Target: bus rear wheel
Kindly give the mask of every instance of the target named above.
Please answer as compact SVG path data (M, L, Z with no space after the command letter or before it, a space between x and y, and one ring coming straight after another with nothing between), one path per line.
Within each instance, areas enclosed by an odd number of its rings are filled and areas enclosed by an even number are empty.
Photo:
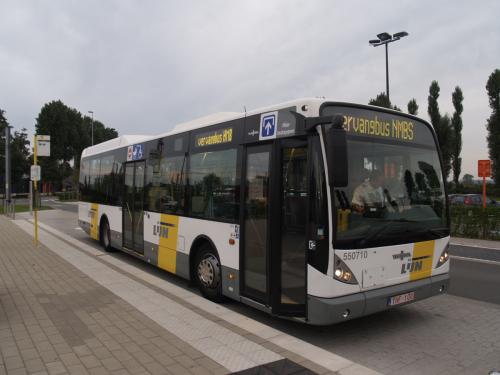
M200 291L204 297L215 302L220 302L223 300L222 291L221 266L216 251L208 244L204 244L200 249L197 255L194 270L196 282Z
M101 227L101 243L105 251L109 252L112 251L111 240L110 226L107 220L103 220Z

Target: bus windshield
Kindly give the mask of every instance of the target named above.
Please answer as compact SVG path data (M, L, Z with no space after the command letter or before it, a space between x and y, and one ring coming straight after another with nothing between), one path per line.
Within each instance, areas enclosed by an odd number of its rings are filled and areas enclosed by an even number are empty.
M393 127L401 116L386 117L373 111L367 111L356 115L350 124L346 123L351 116L345 116L344 126L347 131L348 175L348 186L334 189L336 214L336 222L335 247L341 249L352 249L376 247L436 239L449 235L446 200L441 165L436 145L430 129L423 123L405 121L412 125L406 129L406 135L396 134ZM369 125L363 127L355 120L363 117L368 125L372 118L388 127L371 130Z

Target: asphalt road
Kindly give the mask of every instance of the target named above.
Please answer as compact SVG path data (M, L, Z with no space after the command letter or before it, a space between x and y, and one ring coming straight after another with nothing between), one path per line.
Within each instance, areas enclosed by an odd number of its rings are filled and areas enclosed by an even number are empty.
M237 302L225 302L227 307L287 333L381 372L389 374L485 374L494 369L500 369L500 292L500 262L487 261L453 256L451 260L451 283L449 293L395 309L328 327L315 327L274 317ZM41 221L77 239L97 248L99 244L77 227L77 217L74 208L65 205L66 211L52 210L39 213ZM187 281L156 268L122 252L115 252L110 255L174 283L193 292L198 293ZM466 255L480 254L476 246L466 250Z

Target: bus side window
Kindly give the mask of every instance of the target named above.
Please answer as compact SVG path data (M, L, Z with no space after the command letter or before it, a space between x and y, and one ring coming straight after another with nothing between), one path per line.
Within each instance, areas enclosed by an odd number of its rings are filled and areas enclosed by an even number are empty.
M226 149L228 150L203 152L191 155L189 176L191 204L191 215L199 217L235 221L238 219L238 206L239 190L237 187L237 149Z
M100 179L99 175L100 171L100 158L94 158L90 160L89 187L90 192L89 196L91 203L100 203L99 191L100 189Z
M81 200L85 202L91 202L89 194L90 192L89 186L90 184L90 175L89 170L90 164L88 159L82 159L80 165L80 172L79 187L81 195Z
M111 193L112 185L113 173L114 155L108 155L102 157L100 163L100 202L98 203L112 204L111 200L112 192Z
M186 156L168 156L166 157L150 158L148 163L147 174L147 193L148 209L155 212L175 214L183 214L185 202L185 172Z

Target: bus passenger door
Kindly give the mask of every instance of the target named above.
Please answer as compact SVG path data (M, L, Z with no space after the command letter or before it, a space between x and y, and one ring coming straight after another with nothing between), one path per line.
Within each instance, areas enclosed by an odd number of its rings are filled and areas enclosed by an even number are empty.
M123 246L128 249L136 251L138 253L143 254L144 250L143 236L144 224L144 212L143 208L144 202L144 187L145 165L145 161L140 161L125 164L124 197L122 213L123 213Z
M243 214L241 224L242 233L241 272L241 295L271 309L274 314L294 316L305 316L306 283L306 221L308 209L307 160L307 145L305 141L283 140L273 144L250 146L246 147L244 173Z
M245 177L242 183L244 187L244 197L242 230L241 285L241 294L265 306L269 305L268 263L269 259L269 221L270 173L272 144L246 147L246 153Z
M270 276L273 313L280 315L298 316L305 316L306 306L306 278L307 237L306 233L308 212L308 153L307 142L300 140L281 140L279 147L277 160L274 166L278 170L273 174L277 177L273 187L273 197L274 205L271 226L273 232Z

